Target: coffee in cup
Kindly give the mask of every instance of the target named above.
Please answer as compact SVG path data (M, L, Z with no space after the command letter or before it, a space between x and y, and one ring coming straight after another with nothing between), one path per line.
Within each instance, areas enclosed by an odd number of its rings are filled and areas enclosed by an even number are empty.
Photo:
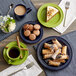
M14 11L15 18L18 20L23 20L21 19L25 17L23 16L25 16L33 9L29 8L26 8L28 7L22 4L19 4L15 6Z
M21 5L17 6L14 10L14 12L18 15L24 15L26 12L26 8L24 6Z
M17 58L18 57L20 53L18 49L15 47L14 47L10 49L9 52L9 56L12 58Z
M17 46L10 46L7 50L6 55L7 53L8 60L8 64L10 64L14 61L18 60L20 58L21 52L20 48Z

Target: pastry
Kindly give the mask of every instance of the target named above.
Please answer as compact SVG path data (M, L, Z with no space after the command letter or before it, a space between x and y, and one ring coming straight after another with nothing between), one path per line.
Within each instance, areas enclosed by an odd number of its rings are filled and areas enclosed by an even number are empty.
M33 25L31 24L25 24L23 27L24 30L28 30L33 31Z
M39 30L41 28L39 24L35 24L34 27L35 30Z
M63 46L62 49L62 54L66 55L67 53L67 46Z
M59 12L58 9L55 8L51 6L47 6L47 16L46 21L48 21L53 17Z
M43 59L51 58L52 54L45 54L43 57Z
M31 33L29 30L25 30L24 32L24 36L28 37Z
M34 34L30 34L29 39L31 40L35 40L36 39L36 35Z
M33 33L34 34L37 36L41 35L40 34L40 31L38 30L34 30Z
M59 66L61 63L60 62L56 62L51 60L49 60L49 65L55 66Z
M33 25L31 24L28 26L28 30L33 31Z
M30 24L25 24L23 27L24 30L27 30L29 25Z
M42 52L43 56L45 54L52 54L54 52L48 49L43 49Z
M58 46L60 48L63 46L61 44L56 38L51 41Z
M53 59L57 59L56 58L59 53L61 53L61 49L59 49L56 51L55 52L52 56Z

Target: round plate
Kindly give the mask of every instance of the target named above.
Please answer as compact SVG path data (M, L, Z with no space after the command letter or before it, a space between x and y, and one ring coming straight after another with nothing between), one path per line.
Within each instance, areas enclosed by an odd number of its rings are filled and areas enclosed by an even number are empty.
M24 36L24 31L21 27L20 31L20 35L23 40L27 43L31 43L29 44L34 43L36 43L41 40L41 39L43 35L43 29L41 25L40 34L39 37L38 35L36 39L32 41L33 40L29 40L29 38ZM32 21L30 21L23 24L22 28L24 25L25 24L34 24L32 25L36 24L39 24L40 25L39 23L35 21L36 22Z
M48 37L41 41L37 48L37 55L38 59L43 66L48 69L53 70L57 70L55 71L60 70L68 66L71 61L72 57L72 49L69 43L64 39L60 37L56 36L51 36L49 37ZM52 66L47 64L45 60L43 59L42 54L43 44L46 43L50 43L51 44L52 43L52 39L53 39L56 38L62 45L66 45L67 47L67 54L69 55L69 59L65 61L67 62L65 63L64 63L57 67Z
M22 59L18 59L18 60L12 62L11 64L13 65L17 65L21 64L27 59L29 52L30 51L21 51L23 58ZM8 63L9 65L8 60L9 59L6 54L7 49L5 47L3 51L3 56L7 63ZM5 46L9 47L15 45L13 46L17 46L17 41L13 41L15 42L11 42ZM27 48L27 46L21 42L20 41L20 46L23 48Z
M42 25L50 28L51 27L56 27L57 26L62 22L64 15L62 10L58 5L50 3L49 3L42 5L39 9L37 15L39 21ZM59 13L58 13L52 18L47 22L46 21L46 16L47 6L51 6L57 8L59 11Z

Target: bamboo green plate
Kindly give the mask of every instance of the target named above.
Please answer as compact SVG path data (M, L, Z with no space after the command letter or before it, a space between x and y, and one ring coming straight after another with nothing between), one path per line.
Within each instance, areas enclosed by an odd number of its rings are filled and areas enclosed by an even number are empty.
M39 21L42 25L50 28L58 26L58 25L62 22L64 15L62 10L58 5L50 3L49 3L42 5L39 9L37 15ZM47 22L46 23L46 18L47 6L51 6L57 8L59 11L59 13L58 13L51 19Z
M21 64L27 59L29 52L30 51L21 51L23 58L21 59L15 60L17 61L12 61L11 65L12 64L13 65L17 65ZM9 59L6 54L7 49L5 47L3 51L3 56L6 62L7 62L9 65L8 60ZM17 46L17 41L13 41L15 42L11 42L5 46L9 47L15 45L13 46ZM21 42L20 41L20 46L23 48L27 48L27 46Z

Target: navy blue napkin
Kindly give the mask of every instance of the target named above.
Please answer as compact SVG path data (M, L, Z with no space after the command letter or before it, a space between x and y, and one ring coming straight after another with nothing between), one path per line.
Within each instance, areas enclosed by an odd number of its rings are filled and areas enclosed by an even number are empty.
M36 17L37 10L36 9L30 0L24 0L24 2L21 0L0 0L0 14L4 16L5 15L6 15L9 9L10 4L13 3L15 8L15 5L19 4L23 4L27 6L27 8L31 8L33 10L31 12L27 14L25 18L20 21L17 21L16 19L16 24L17 26L15 30L15 31L12 32L8 34L3 33L0 29L0 41L1 41L14 33L19 31L19 30L23 25L25 22L30 21L36 21L37 19L37 15ZM11 12L10 11L10 16L13 16L14 18L14 13L13 8Z
M69 42L73 50L71 51L73 51L73 55L72 60L68 67L67 67L64 69L57 71L52 71L45 68L44 69L44 70L46 74L46 76L76 76L76 31L69 33L65 35L61 36L63 38ZM34 46L35 50L37 49L38 45L36 45Z

